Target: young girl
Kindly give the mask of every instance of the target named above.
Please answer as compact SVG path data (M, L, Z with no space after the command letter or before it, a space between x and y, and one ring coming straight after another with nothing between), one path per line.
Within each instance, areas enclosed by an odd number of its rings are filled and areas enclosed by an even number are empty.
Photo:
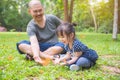
M95 65L97 58L98 60L98 56L96 52L97 51L95 51L91 49L90 49L75 37L75 30L74 28L75 24L65 23L62 24L58 26L60 27L58 27L56 32L57 32L59 39L59 40L65 44L65 48L67 52L65 56L64 57L56 58L54 61L55 64L65 65L69 66L70 70L76 70L76 71L80 69L81 68L89 68L94 65Z

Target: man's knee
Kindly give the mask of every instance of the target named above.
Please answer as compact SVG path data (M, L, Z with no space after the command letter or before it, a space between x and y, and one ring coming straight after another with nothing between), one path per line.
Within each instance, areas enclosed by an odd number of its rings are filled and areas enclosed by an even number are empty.
M24 54L24 52L22 50L22 46L23 48L22 44L17 44L17 49L20 54Z
M27 46L30 46L30 42L25 40L21 41L17 43L16 44L17 49L19 53L24 54L25 50Z
M19 50L22 50L24 48L25 44L19 44L18 46Z
M49 48L45 51L43 51L51 55L53 55L61 53L63 50L63 48L59 46L54 46Z
M53 49L53 51L57 53L61 53L64 49L62 47L58 46L55 46L51 49Z

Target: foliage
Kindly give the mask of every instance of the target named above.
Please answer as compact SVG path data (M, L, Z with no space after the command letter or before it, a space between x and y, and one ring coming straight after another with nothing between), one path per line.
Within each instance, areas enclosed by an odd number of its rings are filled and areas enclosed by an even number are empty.
M64 19L64 15L62 14L64 14L63 10L64 12L63 1L61 0L52 0L51 2L48 0L47 0L44 2L45 12L47 14L53 14L62 19Z
M9 29L13 29L22 30L22 28L24 28L28 21L29 19L30 21L30 17L25 15L28 15L26 11L27 11L26 5L26 1L29 1L27 0L22 1L24 0L15 0L17 1L13 0L1 0L0 3L2 3L2 5L0 7L0 15L1 21L0 21L2 24L2 26L4 26ZM10 3L12 4L9 4Z
M103 27L104 25L104 27L107 31L111 33L112 28L111 28L113 25L113 9L111 6L112 9L110 9L111 3L110 5L110 1L109 3L105 3L101 2L98 7L98 4L96 8L95 6L96 18L97 16L97 21L99 28ZM102 30L101 32L103 32ZM99 6L100 6L100 7L99 8Z
M8 30L12 29L16 29L18 31L24 31L26 30L26 26L28 22L31 18L31 17L27 12L27 8L26 6L29 0L0 0L0 21L1 25L6 27ZM98 32L103 32L103 28L104 26L106 30L107 29L111 34L113 23L113 9L114 11L113 2L115 0L109 0L109 2L105 3L106 2L101 2L97 3L94 5L92 5L95 15L97 24L99 29ZM94 23L91 15L90 8L89 0L76 0L74 1L73 16L72 21L78 24L78 26L79 30L83 30L88 29L91 27L92 28L94 27ZM64 18L64 12L63 1L61 0L41 0L42 3L45 9L45 13L48 14L53 14L57 16L61 19L63 20ZM92 0L95 1L97 0ZM10 3L12 4L9 4Z
M0 48L0 80L119 80L120 78L119 73L110 71L110 68L106 70L107 69L103 68L105 66L119 68L120 70L120 62L119 64L120 58L120 53L119 55L120 45L119 41L120 39L120 34L118 37L118 41L112 41L111 38L112 35L111 34L85 33L77 33L77 35L76 36L85 44L90 48L94 49L98 52L99 58L96 65L90 69L84 70L83 71L81 70L77 72L75 71L71 71L67 68L69 67L64 67L56 65L51 64L47 66L41 66L33 61L27 61L24 59L25 55L18 54L17 50L16 49L16 42L20 41L25 39L28 40L27 35L26 33L18 32L9 32L5 33L0 33L0 43L1 41Z
M16 32L16 29L10 29L10 32Z
M90 28L85 28L81 31L84 32L94 32L94 28L92 27L88 27Z

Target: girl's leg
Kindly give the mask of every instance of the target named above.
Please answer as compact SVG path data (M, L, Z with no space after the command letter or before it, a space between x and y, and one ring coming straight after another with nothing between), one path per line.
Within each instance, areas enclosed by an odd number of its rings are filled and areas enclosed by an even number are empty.
M93 64L90 60L84 57L80 57L76 62L75 64L79 66L79 67L90 68Z
M77 62L71 65L70 66L70 70L75 71L73 70L77 71L81 68L90 68L93 64L91 61L84 57L81 57L76 61Z

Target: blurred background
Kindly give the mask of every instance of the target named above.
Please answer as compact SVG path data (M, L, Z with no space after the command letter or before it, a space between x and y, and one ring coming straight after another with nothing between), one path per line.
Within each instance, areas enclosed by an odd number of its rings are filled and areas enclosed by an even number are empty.
M69 10L68 11L68 17L69 17L68 21L72 22L77 23L76 31L81 32L93 32L108 33L112 33L113 29L114 17L114 7L115 1L113 0L41 0L42 3L45 9L45 14L53 14L60 18L60 19L65 20L66 16L65 9ZM27 7L27 3L31 0L0 0L0 27L3 28L3 27L6 28L2 30L14 32L15 31L23 32L26 31L26 26L28 22L31 18L31 17L28 13ZM120 4L120 0L118 0L118 20L118 32L120 32L120 16L119 12ZM73 4L72 6L70 5ZM66 7L68 8L65 8Z

